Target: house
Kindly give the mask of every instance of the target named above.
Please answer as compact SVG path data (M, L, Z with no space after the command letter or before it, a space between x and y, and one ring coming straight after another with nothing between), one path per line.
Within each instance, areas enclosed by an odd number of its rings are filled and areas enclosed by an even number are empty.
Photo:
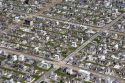
M101 27L105 26L105 21L103 20L101 20L97 22L97 24L100 28Z
M18 58L19 61L24 61L25 59L24 55L19 55Z
M119 46L117 43L114 47L114 49L118 50Z
M28 41L24 40L23 39L22 44L27 44L27 42Z
M12 57L12 61L17 61L17 55L13 55Z
M116 39L118 38L118 34L115 34L113 38Z
M88 55L88 59L91 61L93 61L93 59L92 55Z
M72 42L72 46L71 44L72 47L77 47L77 46L76 42Z
M47 43L49 41L50 37L48 35L46 38Z
M112 6L111 2L109 1L104 1L104 4L106 8L111 8Z
M56 21L56 25L59 25L59 21Z
M114 66L114 68L119 69L121 68L120 65L118 65L118 64Z
M31 75L30 74L26 74L25 73L24 78L26 82L27 83L31 83L32 81L33 80Z
M113 70L109 68L106 68L105 74L113 75L111 74L113 74Z
M84 41L84 40L82 37L81 41L81 45Z
M110 56L114 59L120 59L114 55Z
M68 68L66 71L67 72L72 75L73 74L73 70Z
M90 80L90 72L85 70L79 70L79 73L85 77L86 77L85 80L88 81Z
M33 25L33 20L26 20L25 19L24 24L31 26Z
M39 52L39 47L35 47L34 50L37 52Z
M14 21L18 23L19 21L20 23L20 19L17 15L14 19Z
M54 59L58 61L61 60L61 56L57 54L55 54L54 57Z
M107 48L106 50L105 48L103 51L103 54L107 54L108 52Z
M43 61L39 63L38 66L44 68L45 69L49 69L51 66L51 64L47 63L44 61Z
M58 75L52 72L51 73L50 78L54 80L57 80L58 76Z
M13 79L9 79L11 80L6 80L2 83L14 83Z
M69 57L71 58L67 61L67 64L70 64L70 66L73 62L74 61L73 57Z
M101 56L98 57L102 60L105 60L105 55L103 55Z

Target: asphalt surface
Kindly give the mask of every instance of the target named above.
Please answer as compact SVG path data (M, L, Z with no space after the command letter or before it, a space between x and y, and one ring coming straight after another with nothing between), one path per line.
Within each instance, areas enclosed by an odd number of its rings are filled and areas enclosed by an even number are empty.
M73 52L69 55L62 61L67 62L69 58L75 56L75 54L76 54L81 50L93 40L98 36L99 36L100 33L97 33L89 39L78 48Z
M100 27L92 25L82 24L70 22L60 19L58 19L51 17L53 18L49 17L42 15L44 16L40 15L42 16L33 16L41 19L48 19L46 20L56 21L64 23L71 25L80 26L84 26L82 27L86 26L88 28L99 31L106 31L112 33L118 34L121 35L125 35L125 33L121 32L123 33L115 31L111 30L110 31L110 27L114 24L119 20L122 19L123 16L125 16L125 13L124 13L119 16L114 20L110 23L103 27Z
M98 36L99 36L100 32L97 33L84 43L72 53L62 61L57 62L55 61L49 61L42 58L38 56L37 57L32 55L21 53L23 52L17 52L19 51L12 50L2 47L0 47L1 50L5 50L5 51L19 55L23 55L27 57L30 57L37 60L41 60L39 61L43 60L47 62L57 66L60 67L67 67L73 69L77 71L81 70L85 70L97 76L98 77L104 78L108 78L110 77L111 79L115 79L119 81L121 83L125 83L125 80L121 79L121 78L109 75L101 74L97 72L93 71L90 71L79 67L75 67L71 65L66 64L66 62L70 57L75 55L76 54L81 50L87 45L94 39ZM87 26L89 27L87 28L91 28L99 31L105 31L118 34L123 35L125 35L125 33L118 32L114 31L111 31L110 28L113 24L117 23L117 21L121 19L125 14L125 13L124 13L114 20L109 24L103 27L103 28L95 26L88 25L84 25L76 23L69 22L57 19L49 18L51 17L40 16L38 15L42 15L43 11L47 10L52 7L56 4L61 2L61 0L53 0L56 2L52 2L54 3L50 5L49 4L46 4L49 5L49 6L47 6L47 7L43 9L44 10L40 12L35 14L29 15L26 16L26 18L38 17L39 18L44 19L48 19L53 21L57 21L72 25L79 26L84 26L82 27ZM53 68L50 70L38 79L35 83L40 83L46 76L47 78L49 74L50 75L51 72L56 70L56 68ZM1 32L0 34L5 33L12 29L13 29L13 27L19 26L17 25L10 25L7 27L11 27Z
M27 54L23 54L22 52L18 52L13 50L11 50L4 48L1 47L0 49L5 50L5 51L13 53L19 55L24 55L28 57L30 57L37 60L43 60L49 63L56 65L60 67L66 67L71 68L78 71L82 69L77 67L76 67L69 65L66 64L66 61L72 56L73 56L81 50L94 39L98 36L99 36L100 32L97 33L84 43L77 49L62 61L59 62L49 61L38 57ZM108 75L98 73L96 72L95 74L95 71L89 71L91 73L99 77L103 77L102 78L106 77L106 78L110 77L112 79L116 79L120 81L121 83L125 83L125 81L123 79L116 77ZM51 70L46 73L42 76L41 75L40 79L37 80L36 83L40 83L44 78L45 77L51 74L49 73L56 70L57 69L53 68ZM108 28L114 24L125 15L123 14L109 24L104 27L104 28ZM70 24L79 26L83 26L83 25L71 23L70 22L60 21L62 22L69 23ZM49 18L41 17L39 17L43 19L43 18L47 19ZM53 20L52 18L51 20ZM84 70L86 69L83 69ZM87 71L89 70L86 70Z
M60 62L56 62L56 61L49 61L42 58L40 58L33 55L25 54L21 52L18 52L13 50L11 50L7 48L4 48L4 47L0 47L0 49L10 53L17 54L17 55L23 55L27 57L30 57L36 60L42 61L43 60L51 64L55 65L60 67L67 67L67 68L70 68L74 70L79 71L79 70L85 70L97 76L97 77L104 78L105 77L105 78L109 78L110 77L112 79L118 80L120 83L125 83L125 80L122 79L118 77L112 76L111 75L100 74L101 73L95 72L95 71L90 71L83 68L80 68L80 67L75 67L76 66L69 65L64 63L64 62L61 62L61 61ZM36 81L39 83L42 81L42 79L44 79L42 76L40 80ZM51 71L50 69L49 73L47 73L49 75ZM46 76L46 74L44 76ZM53 70L53 68L52 69ZM55 69L54 69L55 70ZM38 81L39 81L39 82Z
M78 48L72 53L65 58L64 61L66 62L68 59L76 54L81 50L93 40L100 35L100 32L97 33L89 39ZM106 28L110 29L110 27L119 21L125 14L124 12L123 14L118 17L118 18L114 20L109 24L103 27Z

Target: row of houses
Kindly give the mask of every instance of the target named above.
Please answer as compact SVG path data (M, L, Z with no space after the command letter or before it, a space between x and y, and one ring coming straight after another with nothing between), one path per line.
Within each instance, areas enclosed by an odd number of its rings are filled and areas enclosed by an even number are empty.
M0 65L0 79L4 80L3 81L3 83L16 83L14 82L19 83L24 82L29 83L34 82L36 80L46 72L50 69L51 69L52 65L44 61L35 61L37 60L33 59L32 58L27 56L27 57L23 55L19 55L11 53L1 50L0 51L0 60L1 58Z
M101 1L101 0L92 1L88 1L84 0L83 1L79 0L75 1L76 0L64 0L63 3L59 4L58 4L54 7L52 8L48 11L44 12L44 14L50 17L53 17L58 19L62 18L60 19L67 20L73 22L82 24L95 25L101 27L105 26L105 25L110 23L110 22L116 18L122 13L124 12L124 6L120 6L125 4L124 1L124 0L119 1L111 0L107 0L109 1L105 0ZM118 5L119 4L121 5Z
M124 40L125 39L120 39L119 41L119 38L124 38L124 36L122 35L118 35L119 34L115 35L117 34L108 33L107 37L106 35L105 37L104 34L102 34L96 38L82 50L77 54L75 56L71 57L70 58L67 63L67 64L74 65L91 70L96 72L110 75L119 77L124 79L125 77L125 72L121 71L123 70L125 65L124 65L123 61L125 60L124 43L123 44ZM109 81L108 83L110 83ZM116 37L117 36L117 39Z

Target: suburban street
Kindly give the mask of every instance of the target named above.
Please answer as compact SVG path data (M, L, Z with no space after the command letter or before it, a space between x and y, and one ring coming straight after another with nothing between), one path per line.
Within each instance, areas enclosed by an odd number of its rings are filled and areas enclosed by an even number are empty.
M95 30L100 31L104 31L117 34L121 35L125 35L125 33L118 32L110 30L109 27L111 26L119 20L125 15L125 13L124 13L119 16L109 24L103 27L94 26L94 25L81 24L77 23L69 22L65 20L54 18L48 17L44 15L40 12L39 13L33 14L27 14L27 16L25 17L30 18L35 17L40 19L44 19L54 21L56 21L64 23L71 25L80 26L89 28ZM18 12L14 12L19 14L22 15L26 15L24 13ZM48 9L49 9L49 8L48 7Z
M103 27L99 27L91 25L82 24L74 23L66 21L60 19L52 18L44 16L40 15L42 16L33 16L38 18L41 19L45 19L49 20L56 21L64 23L71 25L80 26L89 28L94 30L101 31L105 31L118 34L121 35L125 35L125 33L118 32L110 30L109 27L116 23L116 22L122 18L125 14L124 12L123 14L122 14L114 20L109 24Z
M100 32L97 33L89 39L78 48L72 53L65 58L64 61L64 62L68 62L66 61L71 57L76 55L74 54L76 54L81 50L93 40L98 36L99 36ZM121 19L125 14L124 12L123 14L109 24L105 26L104 27L104 28L108 28L108 29L113 25L116 23L117 23L117 21Z
M121 83L125 83L125 80L121 79L121 78L109 75L105 75L104 73L104 75L96 72L94 71L89 71L83 68L76 67L71 65L65 64L64 62L60 61L59 62L53 61L49 61L42 58L37 57L33 55L25 54L21 52L19 52L12 50L2 47L0 47L0 49L5 51L11 53L19 55L23 55L27 57L30 57L36 60L44 61L57 66L61 67L65 67L70 68L77 71L81 70L85 70L99 77L103 77L101 78L107 77L105 78L111 77L109 78L114 79L120 81ZM55 72L55 68L52 68L49 72L49 74L47 73L44 74L45 78L47 74L47 77L53 69ZM43 76L40 78L41 79L37 81L40 83L41 81L40 80L43 79Z
M106 42L108 41L108 44L103 44L105 41L98 45L99 46L93 45L92 48L93 53L97 53L95 57L93 58L91 63L91 56L93 57L95 55L87 53L85 58L87 63L87 59L91 65L88 69L83 67L82 68L83 65L85 60L81 59L81 63L83 60L83 62L82 66L80 65L76 66L71 64L67 64L68 61L75 56L79 56L78 53L82 50L95 39L99 36L100 36L102 32L118 34L114 36L117 37L117 35L121 36L125 36L125 32L121 32L116 30L111 30L112 26L116 24L125 16L125 12L120 15L114 20L102 27L93 24L93 25L86 24L71 22L70 20L66 20L54 17L50 17L46 15L42 14L46 11L50 11L48 10L52 8L57 4L61 4L64 0L51 0L50 2L45 4L45 8L44 6L43 8L41 4L41 8L39 12L31 13L26 13L18 11L14 11L10 12L16 15L16 14L21 16L22 14L25 18L21 22L15 23L11 23L6 26L8 27L4 30L0 32L0 36L8 32L13 29L19 28L19 30L15 31L13 31L13 34L5 36L6 38L11 39L7 41L1 40L3 45L3 41L4 42L6 46L2 47L0 45L0 50L1 50L9 53L13 55L11 56L18 55L16 56L23 55L26 57L31 58L37 61L44 61L47 63L51 64L53 67L38 78L34 83L41 83L42 81L46 81L49 83L50 81L49 79L45 79L50 76L52 72L54 72L58 69L63 67L67 68L72 69L79 72L79 71L83 70L87 72L89 72L99 78L116 80L120 83L125 83L125 78L119 76L121 75L125 76L124 75L125 73L120 73L116 71L115 73L121 74L118 76L115 76L115 74L107 74L100 72L102 71L97 72L99 68L91 70L93 66L92 64L100 66L100 64L95 64L100 61L101 65L100 69L101 71L102 65L106 67L109 65L108 69L109 68L112 69L117 70L124 67L124 65L122 65L121 61L124 62L124 55L122 51L121 55L120 52L116 54L120 57L115 56L112 52L112 56L108 55L108 52L106 56L107 49L109 52L109 50L118 51L119 47L122 47L123 44L124 46L125 40L124 40L119 44L120 39L116 39L117 41L111 40L114 38L107 40ZM52 22L58 22L62 23L62 26L60 26L61 27L66 27L70 25L73 25L78 27L82 27L82 28L95 30L96 33L89 38L90 39L85 39L85 42L81 44L81 43L77 45L81 45L79 47L75 46L78 43L87 35L81 31L80 37L79 36L78 31L76 31L77 36L72 35L76 32L73 33L74 32L69 33L66 29L63 33L63 30L64 29L57 30L59 26L56 26L56 24L51 25ZM71 52L68 56L63 59L59 59L59 61L55 61L55 59L51 60L48 60L44 58L43 57L40 53L42 53L44 47L48 50L49 50L49 52L45 50L45 52L43 52L44 56L48 56L50 55L55 58L61 57L59 56L65 54L70 51L68 51L68 45L69 45ZM73 15L73 11L69 12L70 9L71 11L73 7L77 6L78 5L73 5L68 11L68 6L63 3L63 4L58 12L61 16L60 12L62 12L65 17L65 13L69 14L69 17ZM38 18L42 20L41 24L39 23L32 27L24 27L27 29L23 29L23 26L20 26L24 24L24 20L29 19L33 19L27 21L28 26L32 25L32 20L33 22L34 18ZM104 61L98 57L99 54L104 52L105 51L106 58L104 56ZM122 26L122 22L120 26L120 24L116 27L112 29L118 28L116 29L120 30L118 29L124 30L124 26ZM59 35L60 36L55 36L59 34L54 34L53 34L51 30L51 29L60 32L62 31ZM26 53L24 53L23 50L29 51L28 49L29 47L31 52L32 51L35 53L31 53L35 55L33 55ZM93 0L91 0L89 4L87 5L91 5L92 3L96 3L96 5L100 5ZM73 51L72 50L72 43L74 43L74 47L78 47ZM21 51L14 50L17 46ZM7 43L12 40L12 46ZM42 43L41 40L47 40L47 42ZM58 39L62 39L66 39L66 41L61 41ZM67 12L63 11L63 9L67 9ZM31 41L26 38L30 37L29 38L31 37ZM99 7L98 6L93 9L94 10ZM106 11L108 10L108 6L105 10ZM84 18L88 20L89 20L88 17ZM89 48L85 51L90 52L87 50L91 49ZM107 3L105 6L109 5L109 3ZM99 14L101 14L105 11L101 11L101 13ZM90 21L93 19L95 20L93 15L93 17ZM60 47L61 48L57 48L56 45ZM12 68L10 68L10 70L15 70ZM2 83L2 81L0 78L0 83ZM43 23L45 22L47 24L42 24L43 21ZM77 2L75 2L70 3L73 4ZM63 25L64 22L67 25ZM59 41L56 41L56 38L57 38ZM61 46L60 42L61 43L64 42ZM76 60L74 60L70 63L72 63ZM99 49L99 53L98 54L97 52ZM107 15L109 14L106 14L103 18ZM109 43L113 43L111 44L109 46ZM63 45L67 45L65 46L63 48ZM57 52L55 56L55 51ZM105 59L107 62L107 63L105 63ZM105 21L104 18L102 21ZM50 27L50 29L45 29L48 28ZM49 33L47 33L47 30L48 30ZM23 46L21 48L20 44L21 45ZM100 52L99 48L100 49L102 50ZM108 61L111 62L108 64ZM34 69L33 73L36 70ZM79 6L78 8L80 8L80 4ZM125 22L124 20L123 18L123 22ZM18 27L22 27L21 29ZM82 37L81 35L82 33L83 35ZM90 62L89 60L88 58L90 58ZM119 62L118 64L118 60L119 58ZM65 3L68 2L67 0ZM52 28L57 27L54 29ZM36 43L40 42L39 44ZM79 19L79 17L76 18ZM105 47L105 48L102 47L106 46ZM88 7L83 7L86 8ZM80 15L83 16L85 15ZM52 37L50 36L53 35ZM88 35L87 38L89 37ZM32 44L31 46L29 45ZM59 51L62 50L64 51ZM48 53L51 52L50 54ZM12 62L8 63L9 64ZM121 66L123 67L118 67ZM105 71L106 72L109 70ZM77 7L76 10L77 11ZM100 23L101 24L101 20ZM108 56L108 60L107 59Z
M39 16L40 15L45 11L49 9L54 6L54 5L62 2L62 0L53 0L49 3L47 3L45 7L41 8L41 10L40 11L36 13L30 14L23 13L21 12L13 11L13 13L16 13L22 15L22 14L24 15L27 14L26 15L25 19L34 17L35 16ZM0 32L0 36L1 35L4 33L8 32L8 31L17 27L21 25L22 24L24 23L22 22L17 22L19 23L16 23L12 24L14 23L8 24L6 29Z
M76 54L81 50L93 40L98 36L99 36L100 32L99 32L94 35L79 47L73 52L69 55L63 60L58 62L49 61L42 58L40 56L40 59L38 54L38 56L28 55L30 54L25 54L21 52L19 52L12 50L1 47L0 48L1 49L6 51L12 53L19 55L24 55L28 57L30 57L37 60L43 60L49 63L56 65L60 67L66 67L76 70L81 70L81 69L85 70L85 69L76 67L69 65L66 64L69 58L73 56L75 56L75 54ZM125 15L125 13L123 14L109 24L103 27L105 28L101 29L103 28L99 29L101 28L96 28L94 27L93 29L104 31L104 30L110 32L116 33L115 31L110 31L109 28L111 26L114 24ZM99 77L106 78L110 77L111 79L115 79L120 81L121 83L125 83L125 81L120 78L114 77L115 76L105 75L92 71L88 71L90 72L95 75ZM65 23L72 25L80 26L84 26L84 25L73 23L60 20L58 20L50 18L39 16L38 17L36 14L37 18L46 19L54 21L57 21ZM53 68L50 70L38 79L35 83L39 83L43 80L44 80L45 77L49 77L47 76L50 75L51 72L56 70L56 68ZM11 28L9 28L2 32L3 33L4 31L4 34L7 30L7 32L14 27L18 26L18 24L16 25L11 25ZM116 34L124 35L124 33L116 32L118 33ZM35 16L34 14L33 16ZM89 70L86 70L87 71Z
M75 56L75 54L76 54L81 50L93 40L98 36L99 36L100 33L97 33L89 39L79 47L72 53L66 57L63 61L66 63L70 57Z

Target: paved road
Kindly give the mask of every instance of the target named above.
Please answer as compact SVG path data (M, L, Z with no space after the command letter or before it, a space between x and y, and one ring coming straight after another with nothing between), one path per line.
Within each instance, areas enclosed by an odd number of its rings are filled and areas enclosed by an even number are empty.
M62 61L58 62L50 61L37 57L27 54L23 54L23 53L12 50L7 49L3 48L0 48L1 49L9 52L14 53L18 55L21 55L22 54L26 56L31 57L34 59L39 60L43 60L47 62L52 64L57 65L60 67L66 67L71 68L78 71L79 70L81 70L81 68L76 67L69 65L66 64L66 62L69 58L69 57L73 56L86 46L88 44L100 34L101 33L98 33L93 36L87 41L83 44L77 49L66 58L61 62ZM125 15L125 13L123 14L109 24L104 27L103 29L99 27L91 26L90 25L88 26L87 24L88 28L90 28L101 31L105 31L115 33L122 35L125 35L125 33L123 33L112 31L109 30L110 26L112 26L114 24ZM40 12L35 14L29 15L26 16L26 18L38 17L39 18L44 19L48 19L53 21L57 21L65 23L72 25L81 26L87 26L85 25L83 25L75 23L68 22L60 20L50 18L46 17L39 16L37 15L41 15L42 11ZM91 73L98 76L99 77L106 78L110 77L112 79L116 79L120 81L120 83L125 83L125 81L123 79L113 76L102 74L100 74L94 71L89 71ZM44 77L49 75L50 73L51 72L56 70L57 69L53 68L48 72L43 75L45 76L43 76L35 82L38 83L40 83L41 80L45 78ZM42 10L46 10L55 5L53 4L51 5L50 5L46 8ZM8 28L10 29L7 29L7 31L6 30L3 32L7 32L9 30L12 28ZM11 27L14 27L12 24ZM58 1L60 0L56 0ZM55 1L54 3L56 3ZM86 69L82 69L84 70ZM87 71L89 70L86 70Z
M70 57L75 55L76 54L81 50L93 40L98 36L99 36L100 32L97 33L89 39L78 48L72 53L65 58L64 61L66 62ZM125 13L123 13L123 14L109 24L103 27L105 28L109 28L113 25L120 19L125 15Z
M60 62L53 61L49 61L42 58L37 57L33 55L26 54L16 51L8 49L9 48L0 47L0 49L8 52L11 53L18 55L24 55L24 56L33 58L33 59L42 61L43 60L51 64L61 67L67 67L73 69L77 71L81 70L85 70L97 76L98 77L104 78L104 77L108 78L109 76L111 79L115 79L119 81L121 82L119 83L125 83L125 80L122 79L114 76L102 74L99 73L94 71L90 71L83 68L77 67L70 65L64 63L60 61ZM43 77L40 78L43 79ZM52 70L53 70L53 69L52 68ZM55 70L55 69L54 68L54 70ZM50 69L50 71L51 71L51 70ZM48 74L48 73L47 72L47 74ZM40 82L39 81L39 83L40 83Z
M103 27L108 28L109 28L118 21L123 18L124 15L125 17L125 13L122 14L114 20L109 24Z
M97 33L89 39L78 48L73 52L69 55L63 60L65 63L67 62L69 58L75 56L75 54L76 54L81 50L93 40L98 36L99 36L100 33Z
M77 67L66 64L65 63L64 67L67 67L77 71L78 70L84 70L91 73L92 74L93 74L98 77L107 79L108 78L117 80L121 83L125 83L125 80L120 78L120 77L113 76L104 74L101 74L98 72L93 71L85 69L86 68Z
M62 62L66 64L70 57L76 56L74 55L76 54L81 50L93 40L97 37L98 37L101 32L99 32L97 33L84 43L72 53L65 58ZM125 14L124 12L122 15L121 15L110 23L108 25L104 26L104 28L108 28L108 30L109 30L111 26L118 22ZM97 74L93 71L94 72L90 72L93 73L95 75ZM97 73L99 77L100 76L101 75ZM103 77L104 79L104 74L103 76L100 77ZM121 83L125 83L123 82L121 81ZM114 76L113 78L115 78ZM72 69L73 69L73 68L72 67ZM85 70L85 69L84 68L84 70ZM106 76L106 78L107 78L107 77ZM120 79L120 78L119 77L119 79ZM118 80L118 79L117 78L117 80Z
M118 17L109 24L105 26L104 27L104 28L92 25L84 24L75 23L66 21L66 20L54 18L55 17L48 17L42 14L43 12L43 11L37 12L39 13L32 14L28 14L20 12L15 12L17 11L13 12L16 13L26 15L26 18L29 18L36 17L41 19L45 19L49 20L62 22L70 25L80 26L84 26L82 27L87 26L89 28L96 29L94 30L101 31L105 31L118 34L123 35L125 35L125 33L117 32L118 31L113 31L108 29L110 26L111 25L118 21L120 19L125 15L125 13L124 13ZM50 5L44 8L46 9L43 9L44 11L52 7L56 4L63 2L61 1L63 0L58 0L59 1L55 3L54 1L54 4ZM108 27L108 28L107 29L107 27ZM55 1L56 1L56 0L55 0Z
M100 32L97 33L89 39L78 48L72 53L65 58L64 61L67 61L70 57L75 55L76 54L81 50L93 40L98 36L99 36ZM118 17L118 18L114 20L109 24L103 27L105 28L109 28L113 25L119 21L117 20L120 20L125 14L124 12L123 14ZM125 35L125 34L124 33L124 35Z
M25 15L26 17L24 18L32 18L32 17L40 15L45 11L49 9L54 6L54 5L62 2L62 0L51 0L51 3L47 3L45 7L40 10L39 12L31 14L21 13L23 12L12 11L12 13L16 13ZM19 25L23 23L18 22L20 23L14 24L8 24L6 29L1 32L0 33L1 36L2 34L7 32L12 29L16 28L17 26L21 26Z
M11 50L4 48L1 47L0 49L13 53L19 55L23 54L23 55L30 57L37 60L43 60L47 62L52 64L57 65L60 67L61 66L62 67L66 67L71 68L78 71L79 70L81 70L81 68L76 67L69 65L66 64L66 62L69 58L69 57L73 56L86 46L88 44L100 34L101 33L97 33L88 40L84 43L77 49L66 58L61 62L58 62L50 61L37 57L27 54L24 54L23 53L12 50ZM106 77L106 78L109 77L113 79L117 79L118 80L122 83L125 83L125 81L120 78L119 78L112 76L108 75L104 75L97 73L94 72L96 71L89 71L91 73L98 76L103 78ZM108 25L104 27L107 28L111 26L115 23L120 19L121 19L124 14L122 14L122 15ZM55 71L57 69L52 68L49 72L45 73L44 77L45 76L48 76L49 75L51 71ZM71 23L69 22L61 21L67 23L74 25L81 26L83 26L83 25ZM44 79L43 75L42 77L35 82L40 83L42 79ZM45 19L43 18L47 19L49 18L41 17L39 18ZM84 70L86 69L82 69ZM86 70L87 71L89 70Z
M122 14L110 23L107 25L103 27L100 27L92 25L82 24L70 22L60 19L56 19L52 17L53 18L49 17L42 15L44 16L33 16L41 19L53 20L51 21L56 21L64 23L71 25L80 26L84 26L82 27L87 26L85 27L90 28L94 30L101 31L106 31L111 33L115 33L121 35L125 35L125 33L123 33L115 31L110 30L110 27L114 24L125 15L125 13Z
M103 27L104 28L100 27L94 25L82 24L70 22L62 19L58 19L53 17L48 17L42 14L43 12L43 11L47 10L52 7L56 4L60 3L63 1L61 0L52 0L54 1L53 4L50 5L50 4L39 12L37 13L32 14L28 14L20 12L13 11L15 12L13 13L17 13L21 15L21 14L26 15L26 18L30 18L35 17L42 19L46 19L49 20L62 22L70 25L80 26L84 26L82 27L87 26L89 28L99 31L106 31L111 33L115 33L121 35L125 35L125 33L123 33L115 31L110 30L110 26L116 22L120 19L125 15L125 13L124 13L119 16L109 24ZM57 1L59 2L56 2Z

